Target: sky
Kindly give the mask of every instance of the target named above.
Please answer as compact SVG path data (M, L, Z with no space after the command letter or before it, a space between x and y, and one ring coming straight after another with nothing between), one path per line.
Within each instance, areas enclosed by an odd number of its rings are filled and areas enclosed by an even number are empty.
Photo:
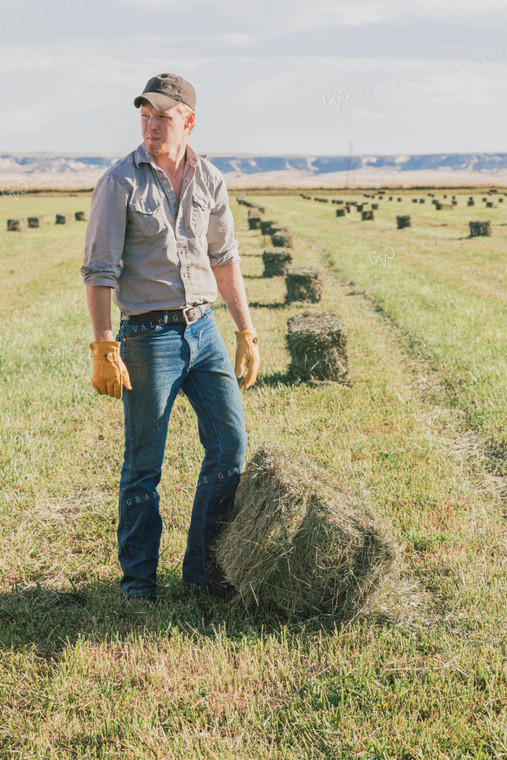
M139 111L132 102L152 76L165 72L177 73L192 83L197 93L196 124L189 141L195 150L211 154L320 155L416 154L507 151L507 3L503 0L254 0L242 4L238 0L71 0L0 0L0 81L3 105L0 127L0 153L49 151L61 154L125 155L142 142Z

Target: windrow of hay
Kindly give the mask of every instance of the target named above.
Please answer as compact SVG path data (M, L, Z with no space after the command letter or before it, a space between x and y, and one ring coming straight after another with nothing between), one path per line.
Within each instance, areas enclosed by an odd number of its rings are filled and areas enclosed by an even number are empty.
M305 618L324 613L342 621L349 620L361 613L373 609L384 586L392 596L393 584L392 574L399 560L400 552L388 520L375 512L368 494L362 491L353 492L334 482L328 472L308 462L299 462L292 452L279 448L260 447L243 470L233 509L214 544L216 559L226 578L238 592L230 600L231 605L274 610L289 617Z

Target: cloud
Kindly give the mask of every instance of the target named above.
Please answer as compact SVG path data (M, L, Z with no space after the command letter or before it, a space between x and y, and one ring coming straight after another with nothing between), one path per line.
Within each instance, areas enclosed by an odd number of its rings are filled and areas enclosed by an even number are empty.
M494 22L507 17L507 7L504 0L484 0L479 3L475 0L413 0L409 3L404 0L362 0L358 3L347 0L317 0L310 4L305 0L264 0L240 5L234 0L217 0L213 5L213 12L216 17L222 10L229 19L249 19L254 21L256 26L263 26L267 34L272 35L275 31L279 34L297 32L324 27L330 24L353 26L367 24L384 25L394 22L401 23L409 19L419 18L438 19L483 19L489 14ZM162 12L166 8L178 7L179 3L169 2L165 0L125 0L130 6L156 8ZM186 8L200 9L207 15L210 6L203 0L187 0Z

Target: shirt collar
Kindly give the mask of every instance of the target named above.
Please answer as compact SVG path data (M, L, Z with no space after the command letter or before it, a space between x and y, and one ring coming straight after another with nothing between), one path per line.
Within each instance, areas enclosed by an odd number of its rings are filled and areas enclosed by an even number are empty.
M152 156L148 153L144 142L137 147L134 156L134 161L137 167L138 167L140 163L149 163L156 166ZM187 142L187 165L196 166L200 158L206 158L208 154L204 153L197 154Z

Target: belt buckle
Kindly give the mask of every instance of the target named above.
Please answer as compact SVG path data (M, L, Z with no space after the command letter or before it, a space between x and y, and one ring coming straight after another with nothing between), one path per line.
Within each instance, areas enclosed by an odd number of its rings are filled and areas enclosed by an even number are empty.
M182 312L185 324L188 326L190 323L190 322L187 316L186 312L195 308L197 308L193 306L189 306L182 309Z

